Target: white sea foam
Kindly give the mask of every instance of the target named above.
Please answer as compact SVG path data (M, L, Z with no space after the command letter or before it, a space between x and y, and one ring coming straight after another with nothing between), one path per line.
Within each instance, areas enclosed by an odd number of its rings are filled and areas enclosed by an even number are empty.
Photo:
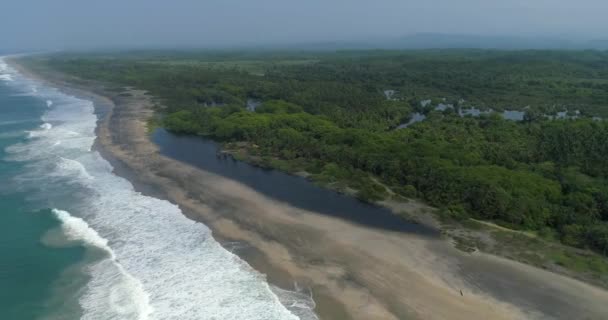
M263 276L214 240L209 229L204 225L187 219L175 204L137 193L130 182L113 174L113 167L96 152L91 150L95 137L96 118L91 102L64 95L56 91L41 86L37 96L54 101L42 118L45 123L51 124L32 131L27 141L7 148L8 160L26 162L27 170L15 180L22 189L30 191L48 204L63 203L66 209L76 215L56 210L55 214L62 220L65 233L69 237L108 252L109 257L96 262L87 269L91 278L80 301L84 314L81 319L160 320L224 319L268 320L279 319L316 319L313 312L314 304L309 294L287 291L270 287Z
M2 57L0 57L0 80L7 81L13 81L13 78L11 74L11 71L6 63Z
M105 251L109 254L112 259L116 259L112 250L108 245L108 240L103 238L82 219L77 217L71 216L69 212L57 209L51 210L62 223L62 228L64 233L69 240L76 241L82 241L89 245L96 247Z
M53 101L51 100L46 100L47 107L49 107L49 108L53 105Z
M56 164L56 171L49 174L57 174L61 176L71 175L78 178L89 179L94 179L87 171L83 164L75 160L66 158L60 156Z
M314 312L311 311L315 309L316 305L311 292L299 287L297 283L294 283L295 290L292 291L273 286L272 287L273 292L278 296L281 303L302 320L318 320L318 318Z
M12 94L15 96L27 96L36 95L41 92L38 91L39 84L37 81L24 77L16 70L7 64L5 60L6 56L0 56L0 80L3 80L5 84L9 85L19 93ZM57 92L57 90L53 88L48 87L44 87L45 91L41 93Z
M140 320L147 320L154 311L149 302L149 298L140 281L127 272L117 260L115 253L108 244L108 240L102 237L82 219L71 215L66 211L55 209L51 210L62 223L63 232L70 241L81 241L88 246L105 251L108 257L97 262L90 267L93 278L88 284L87 293L79 300L86 309L95 310L84 315L81 319L121 319L130 318ZM98 286L105 286L108 290L98 290ZM110 308L107 307L105 302L110 302Z

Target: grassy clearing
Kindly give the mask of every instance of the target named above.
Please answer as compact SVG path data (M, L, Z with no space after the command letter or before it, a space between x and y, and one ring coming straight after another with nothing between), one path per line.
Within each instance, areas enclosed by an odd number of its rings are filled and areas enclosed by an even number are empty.
M608 288L608 259L594 252L562 245L549 234L542 234L513 230L491 223L469 219L458 221L440 215L442 219L443 233L453 241L455 247L463 252L472 253L478 250L484 252L507 258L554 272L566 275L601 287Z

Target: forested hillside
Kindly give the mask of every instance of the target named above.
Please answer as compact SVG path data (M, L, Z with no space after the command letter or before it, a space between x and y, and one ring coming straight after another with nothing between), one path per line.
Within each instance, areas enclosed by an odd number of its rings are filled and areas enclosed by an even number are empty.
M385 189L369 178L374 176L402 196L421 198L456 218L473 217L492 221L514 228L533 230L559 239L566 244L608 253L608 123L597 118L608 116L608 53L592 51L580 52L531 51L513 52L452 50L447 51L303 53L159 53L111 55L57 55L32 61L81 77L143 88L160 98L167 107L163 125L174 132L202 135L226 142L245 142L249 153L269 160L270 165L293 171L305 170L326 182L343 182L357 189L362 199L373 201L386 196ZM471 106L498 111L505 109L526 111L525 121L509 121L494 113L473 117L461 117L456 111ZM427 119L403 129L395 128L408 120L415 111L426 114ZM547 117L560 111L581 112L574 118L552 120ZM454 104L454 109L434 110L438 102ZM431 104L423 107L420 102L431 98Z

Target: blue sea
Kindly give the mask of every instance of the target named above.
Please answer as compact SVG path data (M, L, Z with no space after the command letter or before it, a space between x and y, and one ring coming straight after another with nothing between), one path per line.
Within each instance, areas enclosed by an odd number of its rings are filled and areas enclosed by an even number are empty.
M92 102L65 94L58 90L19 74L0 58L0 257L0 319L12 320L33 319L165 320L214 319L218 320L231 319L263 320L280 319L313 319L314 302L300 295L269 286L264 276L216 242L205 225L187 219L175 204L138 193L130 182L114 174L112 166L93 148L97 119Z

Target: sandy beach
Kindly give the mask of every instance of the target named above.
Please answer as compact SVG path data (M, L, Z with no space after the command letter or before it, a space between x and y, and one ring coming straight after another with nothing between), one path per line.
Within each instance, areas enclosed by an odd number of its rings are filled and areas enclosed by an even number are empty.
M260 272L267 275L270 283L287 290L293 289L295 283L304 288L309 288L317 305L316 311L321 319L602 319L608 315L608 293L591 285L543 270L482 253L466 254L454 248L445 239L401 232L381 230L294 206L265 196L251 187L162 155L150 139L148 125L155 103L143 90L129 89L122 93L111 92L96 84L74 84L72 79L56 74L38 75L67 92L95 101L99 116L97 148L114 165L116 173L132 181L139 191L166 199L178 205L191 219L202 222L211 228L216 239L227 246L235 242L246 245L244 249L234 251ZM21 72L34 76L24 68L12 62Z

